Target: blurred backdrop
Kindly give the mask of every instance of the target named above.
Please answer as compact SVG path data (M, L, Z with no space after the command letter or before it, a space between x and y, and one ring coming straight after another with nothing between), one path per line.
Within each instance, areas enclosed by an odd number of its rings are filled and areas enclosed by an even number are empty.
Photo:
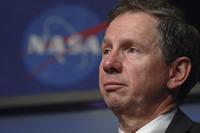
M25 0L0 0L0 37L1 41L0 48L0 58L1 62L0 69L0 133L7 133L76 133L80 132L85 133L90 133L117 132L117 120L113 115L106 107L98 91L98 67L101 57L100 49L101 41L103 37L106 26L107 15L117 2L117 0ZM198 84L192 91L182 108L193 120L200 121L200 98L199 100L200 92ZM179 0L171 2L186 11L186 17L189 22L199 27L200 22L198 12L199 12L198 5L195 1Z

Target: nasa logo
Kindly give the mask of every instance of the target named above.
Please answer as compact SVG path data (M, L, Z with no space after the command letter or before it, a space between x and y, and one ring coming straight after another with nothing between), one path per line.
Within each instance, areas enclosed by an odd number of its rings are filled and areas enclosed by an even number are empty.
M83 6L73 5L66 5L57 7L43 13L35 18L30 25L27 30L24 37L22 45L23 59L24 63L28 70L30 74L29 79L35 78L45 84L58 86L59 85L66 86L76 82L77 83L88 76L92 72L97 71L98 66L100 59L100 41L103 36L103 32L106 26L106 23L100 21L100 19L92 12Z

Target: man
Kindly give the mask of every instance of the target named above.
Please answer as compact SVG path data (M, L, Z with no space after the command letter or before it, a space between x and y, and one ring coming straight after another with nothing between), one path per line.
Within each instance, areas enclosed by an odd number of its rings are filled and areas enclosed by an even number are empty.
M100 90L108 107L109 107L118 118L119 122L119 133L131 133L135 132L140 133L195 133L200 132L200 126L196 123L190 120L178 107L183 101L189 91L195 84L197 82L198 76L200 47L199 33L195 28L185 22L180 11L163 0L121 0L118 6L113 11L111 14L111 20L105 33L102 46L102 60L99 69L99 76Z

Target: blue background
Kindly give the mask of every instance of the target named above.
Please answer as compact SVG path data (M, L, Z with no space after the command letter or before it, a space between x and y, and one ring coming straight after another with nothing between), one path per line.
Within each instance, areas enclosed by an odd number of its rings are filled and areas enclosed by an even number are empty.
M16 0L18 1L10 0L0 0L0 17L1 15L0 27L1 31L0 32L1 39L0 58L1 62L0 69L0 95L3 96L29 95L46 93L51 92L63 92L81 90L98 90L98 61L96 67L96 68L85 74L82 79L70 84L64 85L56 85L46 84L42 82L36 78L30 79L32 80L27 80L27 75L31 75L28 70L23 61L22 48L23 41L27 31L33 21L45 12L56 7L64 5L80 5L90 10L100 21L104 22L110 8L115 5L116 1L114 0L110 1L102 0L104 1L94 0L33 0ZM74 78L70 75L65 77L67 83L67 79ZM77 21L81 24L84 20L79 19L81 20ZM72 71L74 66L71 66ZM91 21L94 19L90 17ZM85 73L82 71L82 75ZM70 68L65 67L69 70Z

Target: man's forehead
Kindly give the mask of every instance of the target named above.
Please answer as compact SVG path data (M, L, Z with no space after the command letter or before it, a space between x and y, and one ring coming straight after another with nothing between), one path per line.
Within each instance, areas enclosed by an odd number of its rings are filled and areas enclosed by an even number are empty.
M145 44L145 40L149 42L146 42L146 43L154 41L157 36L157 27L156 29L157 23L157 19L146 13L142 12L128 12L119 16L112 21L108 27L106 31L104 40L107 42L114 40L123 41L127 41L135 43L144 43L140 41L143 41Z
M112 23L116 21L120 21L120 20L124 22L125 23L127 22L128 23L130 22L124 21L122 20L125 19L129 18L129 20L133 19L134 20L146 22L148 23L152 21L153 23L157 23L159 19L155 16L152 15L152 14L142 11L132 12L134 11L129 11L125 12L122 12L124 13L120 14L114 18L111 22Z

